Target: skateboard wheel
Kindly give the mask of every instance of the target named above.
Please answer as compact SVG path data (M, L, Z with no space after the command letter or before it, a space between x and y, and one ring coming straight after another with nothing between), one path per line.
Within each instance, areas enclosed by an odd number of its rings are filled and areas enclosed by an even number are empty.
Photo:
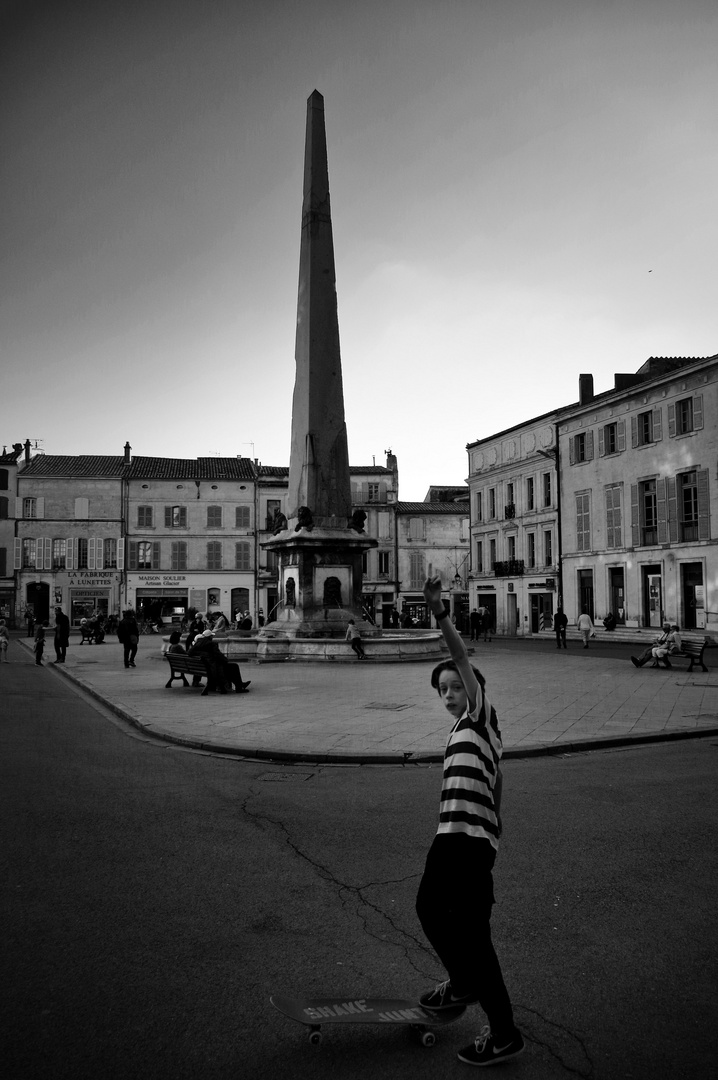
M322 1040L322 1032L317 1029L311 1031L309 1035L309 1043L314 1046L318 1046Z
M422 1046L427 1047L431 1047L435 1045L436 1041L436 1037L434 1033L429 1031L421 1033L421 1042Z

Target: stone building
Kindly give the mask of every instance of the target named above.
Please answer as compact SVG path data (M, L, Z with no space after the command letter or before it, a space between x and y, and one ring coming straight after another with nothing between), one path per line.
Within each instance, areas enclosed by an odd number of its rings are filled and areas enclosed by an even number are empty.
M9 452L5 446L0 455L0 618L5 619L11 627L16 621L16 611L14 553L16 530L16 507L18 462L23 453L23 446L18 442Z
M556 461L556 412L551 412L467 445L471 512L471 564L469 577L469 602L472 609L483 606L491 611L493 625L500 634L525 636L550 626L559 600L559 496Z
M563 533L563 582L566 612L573 622L585 607L595 622L612 613L618 625L637 628L659 626L666 619L685 628L718 632L718 476L715 469L718 455L718 358L651 358L632 376L617 376L614 389L594 396L592 376L581 376L581 402L559 418Z
M403 621L408 617L417 625L429 627L430 618L422 592L424 582L428 576L439 575L443 582L445 603L461 630L465 630L468 616L469 524L469 508L466 489L461 489L463 498L450 501L399 502L396 506L396 555L398 568L397 601Z

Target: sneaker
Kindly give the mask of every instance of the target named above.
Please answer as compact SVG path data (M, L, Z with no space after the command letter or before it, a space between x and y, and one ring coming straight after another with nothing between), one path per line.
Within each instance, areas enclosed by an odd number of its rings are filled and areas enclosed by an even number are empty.
M642 667L641 663L638 658L632 655L630 658L633 665L637 668Z
M476 1003L479 997L475 994L457 995L452 992L451 982L448 980L434 987L435 989L422 995L419 1000L422 1007L434 1011L449 1009L454 1009Z
M504 1045L498 1045L487 1024L472 1045L458 1052L458 1059L464 1063L477 1066L489 1066L519 1055L526 1048L520 1032L516 1030L511 1040Z

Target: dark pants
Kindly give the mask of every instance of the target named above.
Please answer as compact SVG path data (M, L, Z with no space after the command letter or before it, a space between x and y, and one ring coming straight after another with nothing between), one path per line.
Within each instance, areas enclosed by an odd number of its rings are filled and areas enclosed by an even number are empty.
M555 628L556 642L557 648L561 649L561 644L563 641L563 647L566 648L566 626L558 626Z
M123 648L124 664L125 668L129 666L131 662L134 662L137 652L137 643L133 644L127 641L122 641Z
M498 1036L513 1036L514 1028L512 1008L491 938L490 921L494 899L491 869L495 856L490 842L460 834L436 835L429 851L416 902L416 910L426 936L446 969L455 994L476 993L494 1034Z
M42 666L42 660L44 649L44 641L36 643L34 650L35 652L36 659L35 661L36 665Z
M353 638L351 641L351 648L354 650L358 657L363 658L364 652L362 644L360 638Z
M66 652L67 646L58 639L54 638L54 647L56 655L56 663L64 663L66 658Z

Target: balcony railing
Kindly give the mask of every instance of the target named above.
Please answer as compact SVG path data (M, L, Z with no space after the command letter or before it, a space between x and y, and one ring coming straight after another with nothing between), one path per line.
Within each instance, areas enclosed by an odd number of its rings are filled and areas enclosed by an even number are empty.
M513 559L494 563L494 568L495 576L499 577L516 576L521 576L524 572L524 560Z
M512 502L505 505L504 512L505 519L511 519L515 518L516 514L516 508L515 503Z

